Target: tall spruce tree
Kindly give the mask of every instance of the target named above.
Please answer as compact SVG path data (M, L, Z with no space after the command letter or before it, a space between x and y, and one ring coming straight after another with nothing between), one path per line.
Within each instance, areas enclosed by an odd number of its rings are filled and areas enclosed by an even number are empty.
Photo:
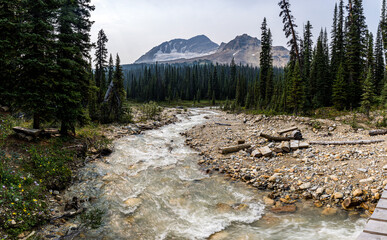
M361 99L361 105L367 116L368 117L369 117L369 113L372 105L374 101L374 93L375 91L372 78L372 72L371 68L369 68L368 73L363 85L363 93Z
M301 72L298 61L296 61L296 64L293 71L292 72L291 81L290 92L289 90L288 100L289 106L294 113L298 114L302 108L304 101L304 93L302 79Z
M33 115L33 128L40 128L42 120L51 118L51 114L54 110L54 105L53 101L55 98L52 89L54 82L54 77L56 69L55 54L54 22L58 6L57 1L53 0L44 1L26 0L26 6L28 6L28 10L25 14L24 22L26 25L26 31L22 57L23 68L20 78L20 84L18 90L18 104L24 112Z
M345 107L347 102L346 95L346 84L343 63L341 63L333 83L332 96L332 101L335 108L339 110L343 110Z
M383 88L383 81L385 70L385 64L383 52L383 42L382 37L381 26L379 23L376 39L374 53L375 51L375 58L374 56L375 62L374 79L375 83L376 93L378 95L380 95Z
M289 41L288 40L288 45L291 49L290 54L290 62L292 66L293 69L294 66L294 61L298 61L300 67L302 68L301 64L301 58L299 48L299 37L297 32L296 31L297 26L295 23L295 19L293 15L291 13L289 0L282 0L277 4L281 7L280 17L282 17L284 26L283 30L285 33L286 38L287 38L291 37Z
M101 29L98 34L97 44L96 46L95 57L96 57L94 61L96 62L95 69L95 79L96 85L99 89L98 98L100 103L101 101L102 103L102 99L107 87L106 76L106 74L107 60L106 60L108 52L107 51L106 44L108 41L108 39L103 29Z
M84 107L86 107L89 99L90 72L88 59L90 58L89 53L91 46L89 33L92 23L90 20L90 12L94 10L94 7L90 5L90 0L64 0L61 5L58 18L58 26L57 57L58 73L57 80L54 84L55 88L55 98L54 102L56 107L55 116L61 123L61 133L64 135L68 134L68 131L75 133L75 124L78 122L84 122L86 117L84 114Z
M259 86L259 96L255 96L257 103L263 103L264 106L259 107L264 107L269 104L269 100L271 96L273 87L272 85L273 83L271 71L272 67L272 51L271 53L272 46L271 31L267 27L267 22L265 17L262 22L261 31L262 31L261 36L261 42L262 50L260 54L260 63Z
M366 33L367 27L365 23L365 17L364 17L362 0L349 0L348 9L347 25L346 44L346 64L348 72L348 90L347 94L350 106L355 107L359 105L362 90L361 86L364 68L364 53L366 46Z

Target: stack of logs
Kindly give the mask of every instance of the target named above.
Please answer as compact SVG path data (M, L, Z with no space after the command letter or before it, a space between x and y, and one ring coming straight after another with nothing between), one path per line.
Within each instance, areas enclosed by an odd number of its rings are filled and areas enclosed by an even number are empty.
M288 153L295 150L299 149L308 148L309 144L305 142L301 142L302 138L302 135L300 131L296 126L291 128L279 131L278 134L281 135L285 133L291 132L290 136L272 136L267 134L261 133L260 136L274 142L282 142L274 148L274 152L279 153L285 152ZM241 150L250 148L252 144L246 144L243 140L239 140L237 145L228 147L220 148L220 152L223 154L226 154L239 151ZM268 157L272 156L273 151L271 150L269 146L265 146L254 150L251 154L251 156L256 157Z

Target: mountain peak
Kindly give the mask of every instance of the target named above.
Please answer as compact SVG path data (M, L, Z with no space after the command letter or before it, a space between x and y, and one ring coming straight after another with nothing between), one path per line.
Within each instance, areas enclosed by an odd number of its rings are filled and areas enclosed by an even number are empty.
M185 59L198 57L210 54L216 51L219 46L215 43L210 40L207 36L203 35L198 35L187 40L185 39L174 39L163 43L155 47L139 58L135 63L153 63L159 61L169 61L179 59Z

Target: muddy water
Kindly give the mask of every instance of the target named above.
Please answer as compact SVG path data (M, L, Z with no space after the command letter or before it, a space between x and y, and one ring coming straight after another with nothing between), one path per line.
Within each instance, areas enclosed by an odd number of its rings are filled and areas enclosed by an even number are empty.
M208 176L200 171L197 164L198 154L186 146L180 133L194 126L205 122L204 116L215 113L205 110L192 110L189 116L180 116L182 121L156 130L148 131L141 135L124 137L115 142L115 152L106 161L88 164L80 173L80 183L73 186L66 195L82 198L92 197L96 199L89 207L101 209L105 212L101 228L85 230L80 236L85 239L226 239L355 239L366 222L363 220L341 214L331 217L321 216L318 211L301 208L296 214L276 215L269 213L265 208L261 200L264 193L240 183L234 183L225 180L223 176L218 175Z

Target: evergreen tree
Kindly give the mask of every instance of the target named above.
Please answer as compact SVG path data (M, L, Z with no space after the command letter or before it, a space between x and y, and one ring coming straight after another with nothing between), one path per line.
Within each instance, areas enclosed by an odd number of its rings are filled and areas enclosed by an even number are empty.
M76 1L70 0L63 1L59 12L58 23L57 57L58 73L58 77L59 81L55 82L55 98L54 102L56 107L56 118L61 121L61 134L66 135L70 129L75 134L75 126L76 122L85 122L85 117L83 109L89 100L90 68L88 61L89 57L89 53L91 46L89 33L92 23L89 19L90 17L90 11L94 11L94 7L90 5L90 0L80 0Z
M309 20L307 23L305 26L304 33L303 46L303 50L302 54L303 58L303 67L304 65L303 72L303 79L307 80L310 76L310 73L313 49L313 39L312 41L313 35L311 31L313 28Z
M24 22L26 25L26 31L22 57L23 69L20 77L20 81L18 96L19 96L18 103L23 111L33 115L33 128L39 129L42 119L49 119L54 109L53 99L54 99L52 88L56 66L55 59L55 49L54 22L56 13L58 6L56 1L52 0L44 1L26 0L26 6L28 6L28 10L25 14Z
M367 77L363 85L363 92L361 100L361 105L365 112L367 116L368 117L369 117L369 113L372 105L374 101L374 91L375 91L372 79L372 74L371 67L368 71Z
M333 84L333 88L332 99L334 107L339 110L343 110L345 108L347 100L346 97L346 86L344 70L343 64L340 64L336 77Z
M373 35L370 31L370 33L367 33L367 49L366 62L365 67L366 65L366 69L371 69L372 77L373 80L374 78L375 65L374 52L374 46L373 39Z
M265 107L269 104L270 98L272 94L273 88L273 83L271 71L272 67L272 51L271 53L272 46L272 42L271 31L267 27L266 17L264 19L261 28L262 33L261 36L261 42L262 50L260 54L260 63L259 86L259 97L257 96L254 98L264 105L259 107Z
M105 91L107 86L106 85L106 79L105 72L106 68L107 60L106 60L108 52L107 51L106 44L108 41L108 39L103 30L104 29L101 29L98 34L97 44L95 54L95 63L96 61L95 70L95 78L96 86L98 87L99 91L98 96L99 102L101 102Z
M107 83L109 83L113 81L114 69L114 64L112 54L110 54L108 68L108 76Z
M347 94L350 106L358 106L361 94L361 89L362 77L364 66L364 60L363 60L366 41L366 29L365 18L363 13L363 9L362 0L350 0L348 7L347 30L348 28L346 39L346 64L348 72L348 90Z
M296 64L292 73L290 90L289 93L288 98L289 106L293 111L296 114L298 114L302 107L304 99L304 93L302 81L301 71L298 62L296 62Z
M291 49L290 54L291 59L290 60L293 68L293 65L294 61L298 61L300 68L301 66L301 60L299 48L298 44L299 40L299 38L298 34L296 31L297 24L296 26L295 22L295 18L291 13L289 0L282 0L278 3L281 9L280 16L281 18L282 16L284 26L283 30L285 33L286 38L290 37L291 35L291 38L288 43L288 45Z
M339 65L344 62L345 47L344 46L344 5L343 0L340 0L339 7L335 6L335 11L332 29L331 54L331 66L330 70L332 78L336 78L338 70Z
M374 77L376 92L377 95L380 95L383 88L383 81L385 69L385 66L383 52L383 46L382 33L380 24L379 24L376 38L375 47L375 58L374 56L375 62L375 66Z

